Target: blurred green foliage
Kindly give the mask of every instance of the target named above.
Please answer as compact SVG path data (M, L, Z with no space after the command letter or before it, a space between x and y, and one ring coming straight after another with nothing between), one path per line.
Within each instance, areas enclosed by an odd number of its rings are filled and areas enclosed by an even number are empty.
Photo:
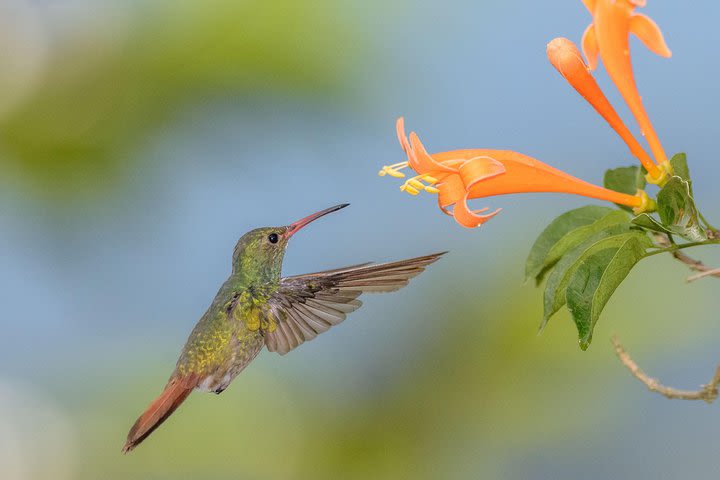
M343 16L341 6L331 0L297 2L293 0L259 1L210 0L205 2L158 1L108 4L94 12L91 23L80 16L67 28L30 38L49 52L31 87L17 104L0 115L0 171L3 176L13 175L38 197L60 203L93 195L100 197L133 171L133 151L147 141L170 116L189 102L200 102L221 94L256 95L260 92L297 95L310 94L326 97L343 90L362 49L362 36L355 34L349 18ZM17 48L16 55L24 55L26 50ZM14 84L5 79L0 84ZM11 70L0 75L13 75Z

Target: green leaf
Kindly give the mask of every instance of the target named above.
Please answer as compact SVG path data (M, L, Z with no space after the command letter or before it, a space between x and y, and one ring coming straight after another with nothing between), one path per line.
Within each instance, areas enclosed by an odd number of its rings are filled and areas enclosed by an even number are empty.
M658 212L662 224L670 231L691 241L703 241L707 239L706 233L700 225L698 212L690 192L690 187L687 181L678 176L673 176L660 191L657 196Z
M616 224L596 233L565 254L557 263L548 277L544 294L544 312L540 330L542 331L551 317L566 303L566 291L569 280L573 272L580 266L582 259L587 257L602 249L617 247L624 242L627 235L643 235L638 232L631 232L629 224Z
M526 261L525 270L526 279L535 278L539 277L543 271L547 266L546 259L552 247L573 230L593 223L614 211L612 208L591 205L572 210L564 213L553 220L543 231L538 237L531 249Z
M684 180L688 182L691 195L692 195L692 183L690 179L690 174L685 153L677 153L669 160L674 172L674 175L678 176Z
M543 270L537 278L538 284L547 272L554 264L558 262L563 255L596 233L606 229L611 226L620 224L629 225L629 217L624 211L610 209L611 211L591 224L579 227L570 231L557 241L550 249L545 258Z
M662 224L648 214L646 213L642 213L631 220L631 223L649 231L671 234L673 233L662 225Z
M623 167L607 170L604 177L604 186L609 189L623 193L635 195L638 189L645 189L646 182L643 169L637 166L631 166L629 167ZM630 207L618 204L619 207L625 210L632 211Z
M580 347L584 350L588 348L591 341L594 327L604 307L616 289L629 273L634 266L645 256L647 250L652 244L646 234L633 232L624 236L622 243L618 246L600 249L582 258L579 265L572 274L567 287L566 294L567 305L572 315L578 330Z

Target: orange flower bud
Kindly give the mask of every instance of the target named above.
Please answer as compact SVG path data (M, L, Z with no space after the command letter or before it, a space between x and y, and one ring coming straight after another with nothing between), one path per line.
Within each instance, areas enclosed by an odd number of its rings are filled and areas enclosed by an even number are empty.
M573 42L565 38L556 38L547 45L547 55L551 63L576 91L590 103L593 107L609 124L628 146L632 154L639 159L652 178L658 178L661 174L660 170L623 122L598 85L582 58L578 49Z

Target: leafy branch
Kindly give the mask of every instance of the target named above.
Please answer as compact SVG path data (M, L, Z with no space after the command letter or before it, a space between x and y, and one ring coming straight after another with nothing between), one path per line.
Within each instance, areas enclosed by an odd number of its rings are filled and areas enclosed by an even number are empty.
M533 278L538 285L545 281L544 310L540 330L544 329L551 317L564 306L569 310L578 331L579 345L584 350L589 347L595 326L607 302L637 263L642 259L668 252L701 275L690 279L713 275L720 276L720 271L710 268L686 255L681 250L697 246L720 243L720 235L701 215L692 196L692 185L685 155L677 154L670 161L674 174L656 194L657 214L641 213L634 217L627 207L619 205L620 209L596 206L586 206L564 213L554 220L538 237L529 254L526 264L526 279ZM634 193L647 187L644 172L639 166L610 169L605 175L605 187L626 194Z

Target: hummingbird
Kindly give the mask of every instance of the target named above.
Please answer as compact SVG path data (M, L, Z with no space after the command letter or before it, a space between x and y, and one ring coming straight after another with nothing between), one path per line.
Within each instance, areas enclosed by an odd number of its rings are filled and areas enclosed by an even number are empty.
M366 292L390 292L400 289L446 252L393 262L376 264L368 263L297 276L281 277L283 259L290 238L305 226L319 218L348 206L341 204L315 213L286 226L257 228L243 235L236 244L232 258L232 270L228 279L223 283L208 309L191 332L178 360L175 368L162 392L138 419L129 431L123 452L128 453L144 440L174 412L193 390L221 394L232 381L264 349L283 355L342 322L348 314L361 306L360 295Z

